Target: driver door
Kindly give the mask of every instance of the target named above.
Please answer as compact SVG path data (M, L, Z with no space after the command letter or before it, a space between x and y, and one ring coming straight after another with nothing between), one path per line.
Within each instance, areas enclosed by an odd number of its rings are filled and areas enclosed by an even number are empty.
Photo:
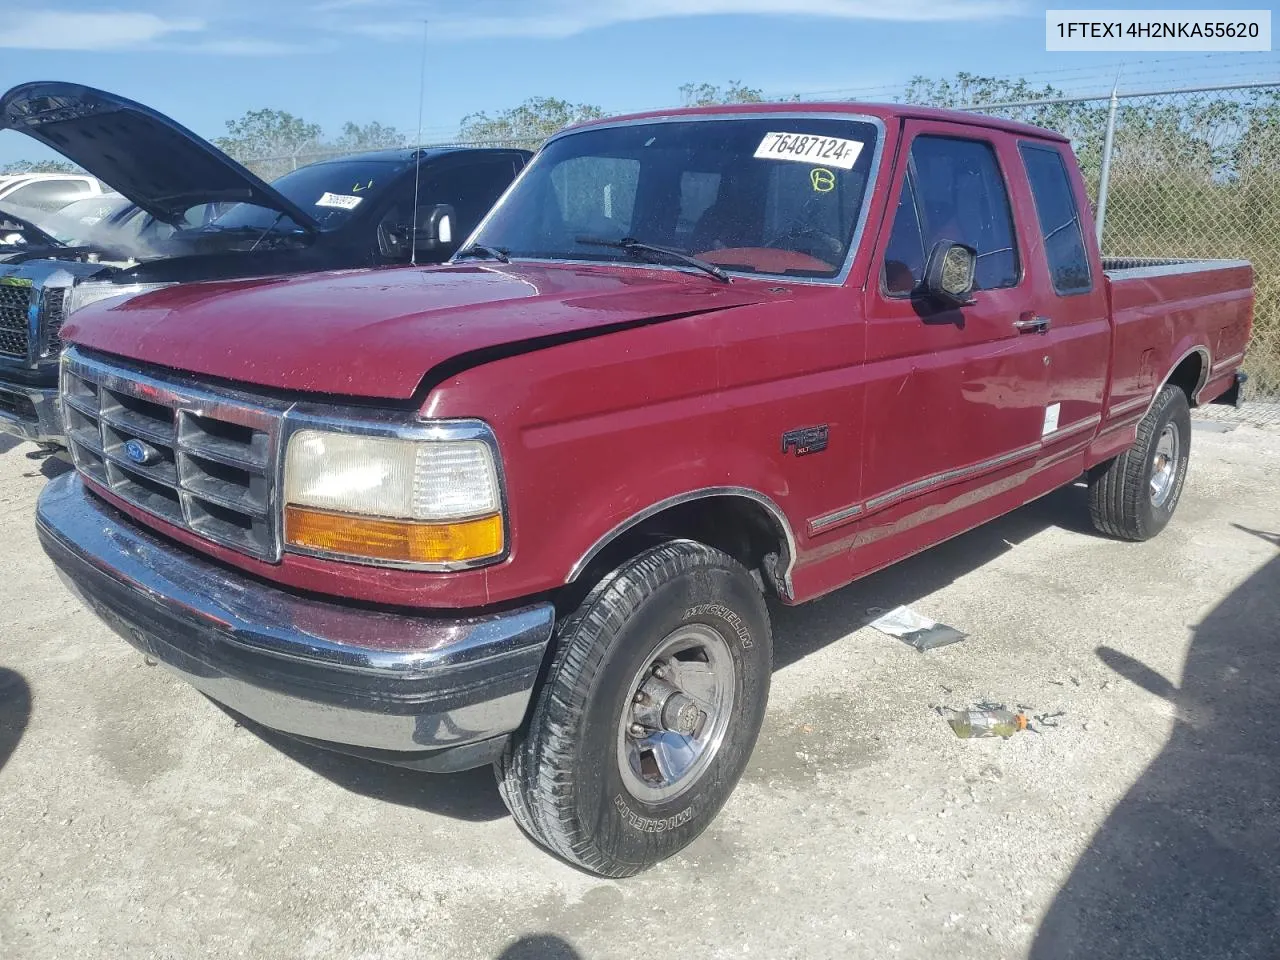
M1033 313L1033 289L1025 274L1014 221L1012 194L1004 171L1019 169L1007 143L985 138L971 126L909 120L894 176L892 222L880 235L866 297L868 385L864 430L863 500L869 525L915 527L996 495L1017 484L1019 465L1036 456L1044 424L1048 369L1043 340L1017 323ZM922 294L925 261L934 243L943 239L968 243L978 251L978 265L972 304L947 308Z

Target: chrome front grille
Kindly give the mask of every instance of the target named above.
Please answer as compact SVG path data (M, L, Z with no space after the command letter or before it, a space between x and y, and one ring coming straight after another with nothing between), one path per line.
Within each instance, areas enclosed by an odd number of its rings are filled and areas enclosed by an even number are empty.
M28 281L23 283L0 282L0 354L27 360L29 344L29 310L31 299L34 295L34 286Z
M61 398L69 446L79 472L130 504L210 540L264 560L279 560L280 546L275 495L277 452L286 405L234 391L212 390L193 381L152 375L88 357L71 347L63 358Z

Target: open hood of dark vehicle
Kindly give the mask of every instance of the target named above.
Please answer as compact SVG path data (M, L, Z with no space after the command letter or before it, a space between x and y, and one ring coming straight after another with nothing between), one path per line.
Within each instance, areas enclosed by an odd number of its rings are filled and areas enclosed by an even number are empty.
M190 206L211 202L247 202L284 213L301 226L316 230L316 223L310 215L230 157L168 117L131 100L85 86L60 82L32 82L15 87L0 97L0 129L12 129L41 142L114 188L142 209L165 222L176 223Z

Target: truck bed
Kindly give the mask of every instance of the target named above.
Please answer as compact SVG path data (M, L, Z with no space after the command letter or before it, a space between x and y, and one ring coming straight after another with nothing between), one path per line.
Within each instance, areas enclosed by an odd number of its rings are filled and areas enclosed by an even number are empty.
M1104 423L1135 409L1141 411L1143 402L1185 361L1191 366L1188 386L1197 402L1206 404L1230 388L1241 365L1251 329L1253 308L1253 270L1248 261L1129 257L1102 258L1114 324L1112 384Z

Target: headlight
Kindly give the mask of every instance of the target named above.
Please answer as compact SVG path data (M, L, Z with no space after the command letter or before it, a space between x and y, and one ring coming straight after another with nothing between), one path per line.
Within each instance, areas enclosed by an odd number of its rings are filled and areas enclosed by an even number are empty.
M284 475L284 535L286 544L305 551L358 560L451 568L466 567L501 558L505 549L501 491L491 445L480 439L408 439L357 435L302 428L289 438Z
M169 282L118 284L102 281L87 281L72 286L66 297L63 313L68 316L84 306L105 299L128 298L174 285Z

